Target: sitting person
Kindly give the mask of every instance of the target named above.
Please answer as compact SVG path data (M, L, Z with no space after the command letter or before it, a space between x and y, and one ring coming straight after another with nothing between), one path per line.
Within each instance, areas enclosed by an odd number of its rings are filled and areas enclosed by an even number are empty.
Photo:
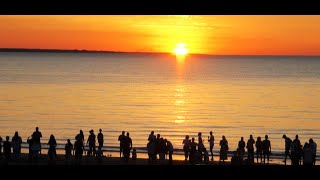
M132 152L132 160L136 160L137 159L137 155L135 147Z

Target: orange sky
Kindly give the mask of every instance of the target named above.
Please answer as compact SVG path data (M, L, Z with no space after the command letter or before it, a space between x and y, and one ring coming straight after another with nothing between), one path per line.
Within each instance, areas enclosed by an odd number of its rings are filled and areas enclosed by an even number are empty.
M230 16L169 16L165 15L159 16L113 16L109 15L103 16L60 16L56 15L52 16L0 16L0 48L32 48L55 49L77 49L122 51L136 52L172 52L178 42L186 43L190 53L213 54L219 54L260 55L264 54L275 55L320 55L320 16Z

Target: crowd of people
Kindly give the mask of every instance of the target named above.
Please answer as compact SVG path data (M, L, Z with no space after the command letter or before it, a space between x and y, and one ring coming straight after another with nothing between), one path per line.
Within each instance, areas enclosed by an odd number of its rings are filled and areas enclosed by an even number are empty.
M253 164L255 161L255 154L256 156L256 163L269 163L271 152L271 143L266 134L263 141L260 136L255 140L251 134L246 143L243 137L241 137L237 148L233 153L231 160L231 164ZM86 143L88 147L87 153L85 150L85 138L82 130L74 137L74 145L69 138L65 145L65 157L67 160L74 156L75 159L81 159L85 153L88 157L96 157L101 160L103 156L103 152L102 148L104 144L104 136L100 128L97 136L95 135L94 130L90 130ZM316 161L317 144L313 140L312 138L302 146L299 139L298 134L293 141L285 135L282 137L285 141L284 163L287 164L287 158L290 158L292 165L315 165ZM205 147L201 132L199 132L197 142L194 137L190 138L187 134L182 142L185 160L189 160L190 164L203 163L207 163L214 160L213 150L215 143L215 139L211 130L208 137L209 151ZM161 162L161 163L168 159L171 164L174 150L173 144L170 141L159 134L155 135L153 130L148 137L147 150L149 163ZM4 158L6 160L19 160L21 156L21 149L22 139L16 131L10 143L10 138L8 135L2 144L2 139L0 136L0 159ZM136 160L137 156L137 152L133 145L129 132L122 131L121 135L117 138L120 144L120 158L127 162L130 160L130 154L132 154L131 159ZM27 140L29 147L28 160L37 160L41 151L41 143L42 133L40 132L38 126ZM219 143L220 148L219 155L219 162L224 163L228 158L228 153L229 149L228 142L225 136L223 136ZM56 148L57 144L56 140L53 134L51 134L48 143L48 156L50 160L56 160L57 158ZM96 139L98 142L98 147L96 147ZM209 157L209 152L211 157Z

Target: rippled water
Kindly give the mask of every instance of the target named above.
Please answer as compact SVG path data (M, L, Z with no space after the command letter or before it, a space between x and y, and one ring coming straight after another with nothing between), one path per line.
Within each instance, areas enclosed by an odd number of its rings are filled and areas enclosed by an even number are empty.
M54 134L59 143L64 143L67 138L73 139L80 129L84 130L87 139L89 129L94 129L96 134L99 128L103 129L105 137L105 145L110 146L119 145L117 139L122 130L130 132L135 147L145 147L149 133L153 130L172 142L175 148L182 148L182 141L186 134L196 138L198 133L202 131L205 141L210 131L214 131L216 149L222 135L226 136L231 150L235 148L242 135L246 141L252 133L255 139L268 133L273 151L283 152L284 142L281 135L285 133L292 138L299 133L302 144L312 137L320 145L320 57L314 57L214 56L189 56L182 61L168 55L106 54L38 53L0 53L0 136L12 135L18 130L24 142L38 125L43 135L43 142L47 141L50 134ZM206 140L205 146L209 147Z

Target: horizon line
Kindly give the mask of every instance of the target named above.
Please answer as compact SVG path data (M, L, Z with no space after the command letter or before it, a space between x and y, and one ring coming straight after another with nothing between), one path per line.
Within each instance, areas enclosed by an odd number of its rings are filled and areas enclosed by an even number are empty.
M173 53L169 52L159 52L139 51L120 51L102 50L98 50L78 49L54 49L36 48L0 48L0 52L48 52L67 53L114 53L118 53L137 54L163 54L174 55ZM286 57L293 56L313 57L319 57L320 55L311 55L291 54L292 55L285 54L281 54L277 55L271 54L215 54L197 53L190 53L187 55L191 55L210 56L288 56Z

